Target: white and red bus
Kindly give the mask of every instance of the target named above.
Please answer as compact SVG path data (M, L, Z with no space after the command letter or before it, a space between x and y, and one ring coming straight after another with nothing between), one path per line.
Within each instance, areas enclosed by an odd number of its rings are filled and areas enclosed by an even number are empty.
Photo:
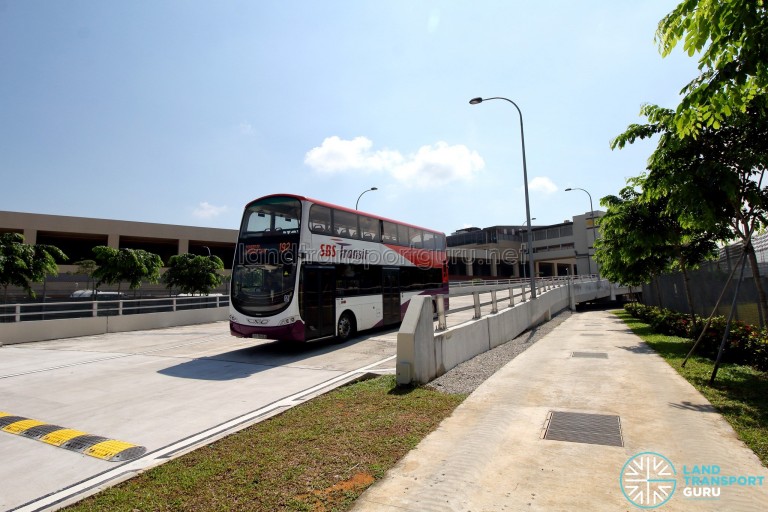
M282 194L266 196L255 200L245 206L232 271L230 314L230 330L233 336L302 341L330 337L345 341L357 331L401 323L411 297L420 294L448 294L448 279L445 234L296 195Z

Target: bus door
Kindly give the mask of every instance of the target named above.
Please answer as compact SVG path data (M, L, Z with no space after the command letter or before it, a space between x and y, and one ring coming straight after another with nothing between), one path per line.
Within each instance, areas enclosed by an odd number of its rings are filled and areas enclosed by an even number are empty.
M400 294L400 285L399 268L383 268L382 284L383 306L383 321L384 325L398 323L401 321Z
M300 305L300 313L305 325L305 339L311 339L320 337L333 336L335 332L335 266L318 266L306 265L302 267L301 280L301 293L302 301Z

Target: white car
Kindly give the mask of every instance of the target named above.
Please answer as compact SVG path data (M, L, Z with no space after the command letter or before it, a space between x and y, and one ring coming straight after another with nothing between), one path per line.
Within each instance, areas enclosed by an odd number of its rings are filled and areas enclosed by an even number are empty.
M102 299L117 299L122 298L124 294L121 292L114 292L94 290L77 290L70 295L70 298L92 298L94 297Z

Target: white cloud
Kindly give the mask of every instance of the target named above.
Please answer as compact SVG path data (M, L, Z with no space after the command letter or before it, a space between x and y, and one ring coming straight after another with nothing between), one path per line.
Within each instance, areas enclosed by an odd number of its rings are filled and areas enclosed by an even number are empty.
M484 161L477 152L472 151L464 145L449 146L446 142L441 141L432 146L422 146L414 155L401 165L394 168L391 172L396 179L408 185L419 187L442 185L458 180L465 181L471 181L477 172L483 169Z
M442 185L458 180L469 181L484 168L485 163L478 153L462 145L451 146L441 141L433 145L422 146L416 153L405 157L398 151L385 149L376 151L372 150L373 144L371 140L365 137L357 137L351 140L344 140L335 135L324 140L321 146L312 149L305 155L305 164L320 172L328 174L350 172L385 172L407 186L422 187Z
M218 216L222 214L227 211L227 206L214 206L207 202L201 202L192 212L195 217L207 219L213 218Z
M529 183L529 190L543 193L548 195L557 192L558 188L555 184L550 178L544 177L534 177Z
M402 156L398 151L383 150L372 152L372 141L365 137L357 137L352 140L343 140L336 135L325 139L320 147L313 148L305 155L305 164L323 173L335 173L355 170L368 172L384 170L402 161Z

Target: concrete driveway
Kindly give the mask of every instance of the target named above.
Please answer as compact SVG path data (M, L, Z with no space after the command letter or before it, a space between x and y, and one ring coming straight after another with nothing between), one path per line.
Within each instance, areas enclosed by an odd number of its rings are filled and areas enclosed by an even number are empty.
M0 510L52 510L187 451L270 416L371 371L393 371L396 342L396 331L368 333L342 345L326 342L287 344L230 337L226 321L209 324L94 336L0 347L0 429L5 420L31 419L41 429L60 427L70 434L86 434L79 439L108 440L107 448L131 446L124 458L146 451L136 459L111 461L96 454L58 447L48 441L0 430Z

